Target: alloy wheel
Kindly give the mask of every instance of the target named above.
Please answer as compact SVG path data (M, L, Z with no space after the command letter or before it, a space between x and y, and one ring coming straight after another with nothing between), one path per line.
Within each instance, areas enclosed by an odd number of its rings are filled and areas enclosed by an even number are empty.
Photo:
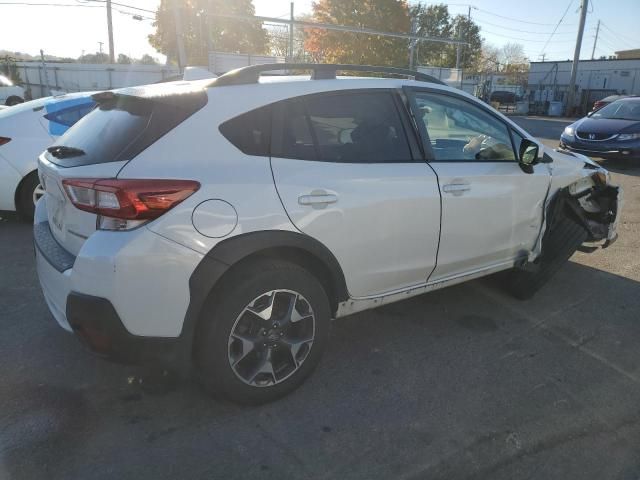
M246 384L256 387L272 386L282 382L298 371L311 351L315 333L315 316L310 304L304 296L292 290L278 289L263 293L250 302L237 317L228 340L228 360L236 376Z

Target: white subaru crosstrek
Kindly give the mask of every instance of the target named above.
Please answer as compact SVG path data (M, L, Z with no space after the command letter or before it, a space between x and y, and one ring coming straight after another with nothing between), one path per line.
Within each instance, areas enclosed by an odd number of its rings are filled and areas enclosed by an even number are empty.
M39 157L39 174L46 193L37 204L34 229L38 273L47 304L60 326L78 336L93 351L119 361L173 366L183 370L193 365L206 389L238 402L259 403L276 399L298 387L317 365L328 340L329 320L500 271L513 294L530 297L577 248L589 251L616 240L619 189L609 184L609 173L583 156L547 149L510 120L474 98L425 75L399 69L327 65L270 65L244 68L211 80L125 89L93 95L98 106ZM336 77L336 71L374 71L388 78ZM268 76L260 74L282 68L313 71L307 76Z

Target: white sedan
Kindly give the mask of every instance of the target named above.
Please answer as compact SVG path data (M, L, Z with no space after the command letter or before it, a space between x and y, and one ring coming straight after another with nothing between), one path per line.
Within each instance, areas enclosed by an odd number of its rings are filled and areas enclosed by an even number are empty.
M24 102L24 90L21 86L14 85L12 81L6 77L0 74L0 105L11 106Z
M37 174L37 156L94 107L95 103L91 97L91 93L75 93L52 97L47 97L31 101L0 110L0 210L17 211L25 218L33 218L35 201L42 195Z

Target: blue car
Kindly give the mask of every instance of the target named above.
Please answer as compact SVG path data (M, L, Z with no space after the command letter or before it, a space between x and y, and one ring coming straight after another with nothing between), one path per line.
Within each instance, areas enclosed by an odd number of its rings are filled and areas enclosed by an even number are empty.
M566 127L560 138L560 147L567 150L580 153L589 156L607 159L619 159L640 160L640 97L632 97L617 100L589 114L585 117Z

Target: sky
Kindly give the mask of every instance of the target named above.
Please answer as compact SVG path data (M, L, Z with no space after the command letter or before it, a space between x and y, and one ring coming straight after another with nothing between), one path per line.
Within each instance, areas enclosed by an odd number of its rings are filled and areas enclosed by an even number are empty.
M99 52L99 42L103 42L103 51L108 51L105 6L89 0L0 0L0 49L37 54L41 48L50 55L76 57L84 53ZM471 18L481 26L481 34L489 44L499 47L509 42L521 43L531 61L543 59L556 60L572 59L579 19L579 0L529 0L525 1L489 0L471 0ZM613 55L614 51L640 47L640 34L637 23L640 13L640 0L590 0L581 54L581 58L591 58L596 26L600 19L601 25L595 56ZM113 20L115 52L137 57L147 53L164 62L164 57L154 50L147 41L147 36L153 32L152 20L153 14L144 10L154 11L160 0L113 0L142 10L138 10L114 6ZM289 17L290 0L254 0L257 15ZM433 2L422 3L447 3L452 14L468 14L469 3ZM310 13L312 9L312 0L295 0L295 14ZM132 12L147 17L140 21L133 19ZM51 5L26 5L17 3L46 3ZM411 5L418 0L410 0Z

